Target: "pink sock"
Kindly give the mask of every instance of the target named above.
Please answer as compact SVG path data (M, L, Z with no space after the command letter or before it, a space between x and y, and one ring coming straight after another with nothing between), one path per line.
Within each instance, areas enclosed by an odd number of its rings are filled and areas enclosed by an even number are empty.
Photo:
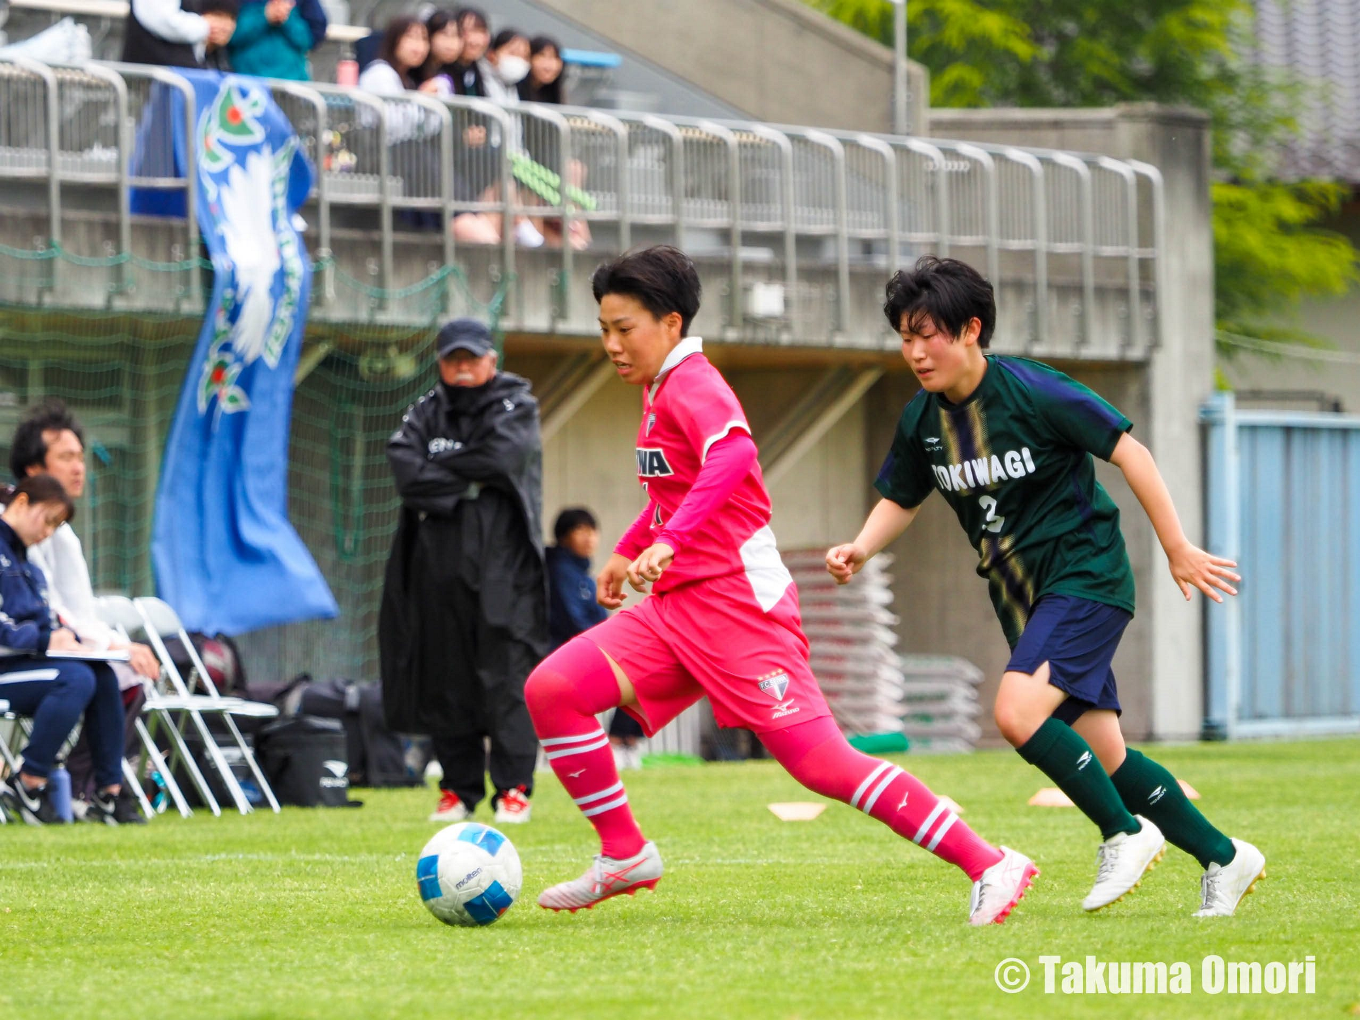
M618 860L639 854L645 842L631 812L608 739L594 716L618 705L621 696L617 680L601 648L588 639L579 636L555 651L532 672L525 685L525 699L537 734L558 779L599 834L604 855Z
M919 780L895 765L866 755L852 748L829 716L759 735L763 744L794 778L816 793L847 803L884 823L898 833L966 872L976 882L985 870L1002 859L1001 852L976 835Z

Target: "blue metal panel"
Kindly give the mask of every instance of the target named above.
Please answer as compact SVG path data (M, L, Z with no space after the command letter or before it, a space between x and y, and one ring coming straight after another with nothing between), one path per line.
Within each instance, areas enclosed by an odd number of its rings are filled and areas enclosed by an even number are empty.
M1243 577L1238 600L1207 608L1207 659L1206 732L1232 735L1360 727L1360 418L1331 415L1236 411L1230 394L1217 394L1201 416L1208 423L1206 499L1210 550L1239 560Z

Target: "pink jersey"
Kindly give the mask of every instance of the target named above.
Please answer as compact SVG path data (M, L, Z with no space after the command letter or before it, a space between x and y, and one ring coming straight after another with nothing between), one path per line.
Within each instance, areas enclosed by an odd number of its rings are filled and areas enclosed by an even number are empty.
M660 534L694 485L710 447L736 429L751 434L744 412L728 383L703 354L699 338L687 338L669 355L657 381L646 390L636 449L638 477L654 508L649 528L653 538ZM652 589L657 595L691 582L746 573L757 603L768 613L793 583L780 558L770 526L771 502L757 462L727 500L694 533Z

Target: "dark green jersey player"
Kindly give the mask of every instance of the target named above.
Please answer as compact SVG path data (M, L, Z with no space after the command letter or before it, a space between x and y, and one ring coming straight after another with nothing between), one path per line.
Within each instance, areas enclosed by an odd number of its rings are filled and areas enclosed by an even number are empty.
M953 509L979 556L978 573L988 580L992 601L1012 649L1019 640L1035 604L1045 595L1064 594L1134 611L1134 581L1119 525L1119 509L1095 479L1091 454L1109 460L1121 436L1133 428L1130 421L1090 390L1048 366L1027 359L986 356L986 370L977 388L956 405L943 394L923 390L907 405L876 486L884 497L903 507L915 508L937 489Z
M827 569L842 584L908 527L928 494L937 489L951 506L979 556L978 571L989 583L992 600L1012 651L994 706L997 727L1024 759L1044 771L1101 830L1098 875L1082 907L1094 911L1121 899L1164 854L1164 837L1197 858L1204 870L1200 916L1228 916L1264 873L1265 857L1251 844L1224 836L1189 802L1168 770L1123 744L1112 658L1134 609L1134 584L1114 502L1095 479L1093 456L1117 465L1144 509L1168 557L1172 577L1189 600L1192 587L1221 603L1220 591L1235 595L1233 564L1197 548L1186 538L1163 480L1149 452L1130 435L1131 421L1086 387L1038 361L985 354L996 321L992 286L965 263L926 256L888 282L884 312L903 338L903 354L923 388L905 409L876 485L882 495L855 541L829 550Z

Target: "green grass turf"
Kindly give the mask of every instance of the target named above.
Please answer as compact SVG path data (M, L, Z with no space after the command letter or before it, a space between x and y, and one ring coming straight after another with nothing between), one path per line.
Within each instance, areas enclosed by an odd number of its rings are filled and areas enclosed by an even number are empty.
M525 887L520 903L485 930L444 927L425 911L415 890L415 857L436 827L424 820L435 799L430 791L359 791L367 805L355 811L286 809L281 816L163 818L142 829L0 827L0 1017L552 1017L713 1017L1346 1016L1360 1008L1360 929L1356 909L1360 740L1153 748L1153 754L1203 793L1202 807L1229 833L1249 837L1268 854L1270 876L1233 919L1196 920L1200 870L1174 848L1141 889L1106 911L1086 917L1078 906L1092 879L1096 831L1073 810L1026 807L1043 778L1009 752L899 759L935 789L963 803L966 820L988 839L1026 850L1044 872L1008 923L974 931L965 924L967 878L858 812L834 803L813 823L781 823L764 806L771 801L808 798L777 766L766 762L649 770L628 776L632 806L669 868L658 889L573 915L542 912L532 900L546 885L578 874L595 848L592 833L552 776L542 776L531 825L510 831L524 863ZM1195 992L1182 996L1043 995L1039 955L1191 963ZM1200 990L1200 961L1208 953L1239 960L1317 960L1315 995L1210 996ZM1036 977L1026 991L1008 996L994 987L994 968L1011 955L1027 961Z

